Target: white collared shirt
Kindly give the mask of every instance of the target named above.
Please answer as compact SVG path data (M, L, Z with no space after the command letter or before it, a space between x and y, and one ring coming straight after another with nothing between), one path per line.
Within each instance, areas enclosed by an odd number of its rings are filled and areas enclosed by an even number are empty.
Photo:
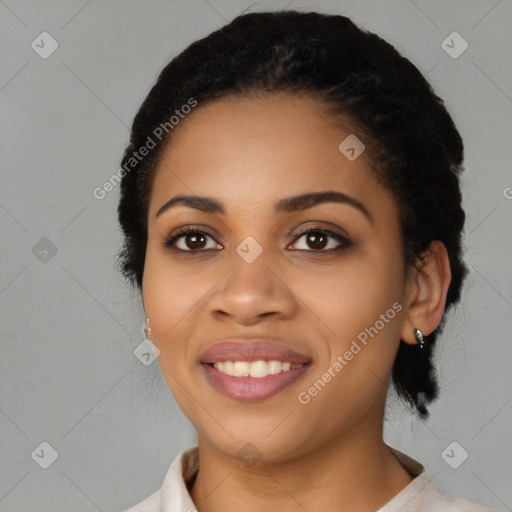
M464 499L440 495L428 476L422 464L396 449L388 446L405 469L415 478L388 502L376 512L495 512L491 510ZM136 505L123 512L195 512L196 509L187 488L187 483L196 476L199 468L199 458L198 445L181 452L173 461L165 477L161 488Z

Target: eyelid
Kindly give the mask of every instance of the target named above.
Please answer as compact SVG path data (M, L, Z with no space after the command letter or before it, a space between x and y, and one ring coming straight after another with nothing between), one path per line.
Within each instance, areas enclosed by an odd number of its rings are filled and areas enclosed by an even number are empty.
M343 229L333 223L320 220L312 220L306 225L302 225L298 228L294 229L289 233L288 237L295 237L303 234L309 232L307 231L316 230L321 231L333 234L350 240L349 234ZM327 226L333 226L331 228Z

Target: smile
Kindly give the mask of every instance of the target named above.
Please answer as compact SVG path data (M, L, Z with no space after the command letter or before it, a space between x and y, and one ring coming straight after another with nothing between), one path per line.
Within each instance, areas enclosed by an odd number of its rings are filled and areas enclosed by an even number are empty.
M310 367L310 363L298 364L291 364L290 362L273 360L269 361L258 360L250 362L244 361L228 361L202 364L208 381L217 391L228 397L239 401L254 402L265 400L277 394L295 383Z

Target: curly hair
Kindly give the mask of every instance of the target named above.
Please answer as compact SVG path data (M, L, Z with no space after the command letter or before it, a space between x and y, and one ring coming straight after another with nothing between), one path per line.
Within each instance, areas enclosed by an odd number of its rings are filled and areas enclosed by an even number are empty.
M426 342L423 351L400 340L392 372L392 381L398 396L415 409L421 419L429 417L427 405L438 397L437 375L432 361L436 338L443 330L447 311L459 301L462 284L468 271L462 259L461 237L465 219L458 177L462 170L463 141L443 103L417 68L390 44L374 33L360 29L347 16L289 11L244 14L204 38L194 42L165 66L134 118L129 146L125 150L121 165L126 170L129 162L131 167L122 177L118 216L125 237L116 262L123 275L141 291L147 239L148 205L155 168L165 145L172 140L172 130L167 129L164 137L154 137L155 127L168 125L170 117L193 98L200 106L221 98L246 97L284 92L318 100L335 119L348 118L364 138L372 167L378 179L394 196L399 206L404 268L413 265L420 268L431 242L439 239L447 249L452 277L447 294L444 314L436 330L424 338ZM134 161L133 154L150 139L156 145L147 156Z

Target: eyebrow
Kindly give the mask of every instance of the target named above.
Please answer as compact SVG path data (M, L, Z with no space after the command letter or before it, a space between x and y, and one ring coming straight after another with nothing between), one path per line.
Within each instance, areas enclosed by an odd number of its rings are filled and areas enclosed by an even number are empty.
M280 199L275 205L275 212L292 212L304 210L313 207L322 203L339 203L346 204L353 207L363 213L372 224L373 222L373 217L362 203L352 197L340 192L334 191L323 191L325 192L308 193L292 196ZM225 210L222 204L214 198L194 195L177 195L160 207L156 214L156 218L174 206L181 205L187 206L208 213L225 215Z

